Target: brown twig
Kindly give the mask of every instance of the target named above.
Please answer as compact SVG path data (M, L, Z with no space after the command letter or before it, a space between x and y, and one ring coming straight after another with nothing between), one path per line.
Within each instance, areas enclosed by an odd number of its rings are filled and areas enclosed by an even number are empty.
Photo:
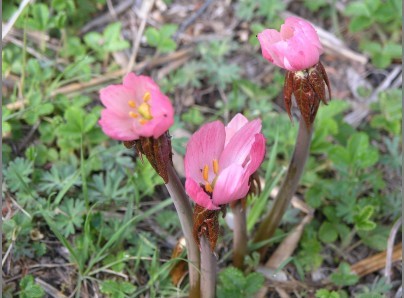
M114 20L114 16L109 12L105 13L100 16L89 22L80 30L80 34L82 34L86 33L92 29L103 25L113 20ZM134 4L135 0L128 0L120 2L115 8L114 6L115 16L116 17L120 14L126 11Z
M402 224L402 217L400 217L395 223L391 229L387 244L386 257L386 263L385 270L384 274L388 283L390 283L391 279L391 271L392 259L394 242L398 231Z
M202 15L208 7L213 1L214 0L206 0L204 3L197 11L184 21L182 23L177 31L174 35L173 39L176 40L178 39L179 35L183 33L192 23L196 21L196 19Z
M381 269L385 267L386 261L387 251L382 252L371 256L360 261L356 263L351 266L351 270L361 277ZM391 260L394 262L402 260L402 245L401 243L394 246Z
M127 71L127 73L131 71L136 61L137 54L139 49L140 41L144 31L148 15L151 9L154 4L154 0L147 0L143 2L140 13L141 17L141 23L138 30L137 29L137 34L135 39L133 43L133 47L131 56L128 64Z
M24 10L25 8L32 0L23 0L20 4L18 9L9 20L7 24L4 27L2 31L2 41L5 38L15 23Z

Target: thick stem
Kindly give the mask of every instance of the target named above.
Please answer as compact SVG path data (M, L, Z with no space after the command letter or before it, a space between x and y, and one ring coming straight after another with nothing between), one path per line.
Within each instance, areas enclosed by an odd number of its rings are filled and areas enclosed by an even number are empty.
M259 242L271 238L279 225L284 214L291 200L297 189L299 181L303 172L304 167L309 154L310 147L313 128L308 129L302 117L299 123L299 128L294 151L286 176L284 181L276 197L273 205L270 211L261 223L255 236L254 242ZM261 257L266 253L267 246L264 246L261 250Z
M174 203L186 241L187 252L190 282L190 297L200 298L200 276L199 272L200 262L200 254L199 249L193 237L192 229L193 227L192 208L183 186L179 178L172 165L170 163L167 168L169 182L165 185Z
M240 200L237 200L232 206L232 210L234 217L233 245L233 265L241 270L245 269L244 268L244 260L247 249L247 235L246 218L246 214L244 209Z
M216 285L217 263L216 258L211 250L209 242L205 236L200 236L201 254L201 298L214 298L216 293Z

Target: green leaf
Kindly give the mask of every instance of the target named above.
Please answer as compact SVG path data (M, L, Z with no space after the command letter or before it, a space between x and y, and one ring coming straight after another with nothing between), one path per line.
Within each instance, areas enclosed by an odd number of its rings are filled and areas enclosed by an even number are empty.
M119 282L111 280L105 280L101 282L100 286L100 290L102 293L110 295L110 297L117 298L123 298L127 295L132 294L135 292L136 288L137 287L128 282Z
M21 190L25 188L31 181L31 177L30 177L33 172L33 162L23 158L18 157L14 161L10 162L10 163L4 172L4 175L7 185L12 192L16 192Z
M34 279L32 275L26 275L21 279L20 283L20 287L21 289L19 297L22 298L40 298L45 296L45 293L41 286L35 284Z
M99 49L100 45L101 47L102 36L100 33L96 32L91 32L84 35L84 38L83 38L86 45L93 49ZM77 41L72 41L76 44L77 44Z
M381 53L377 53L372 56L372 62L376 67L381 68L385 68L389 66L390 65L392 60L390 56L386 55L382 52Z
M382 47L380 43L372 41L364 40L362 42L361 40L360 46L361 50L362 50L367 53L369 53L373 55L382 51Z
M178 25L176 24L167 24L163 26L162 26L160 30L161 37L162 36L163 36L167 38L172 36L177 30L178 29Z
M50 15L49 11L48 6L42 3L36 3L32 5L32 18L29 23L34 29L40 30L42 31L47 29L47 23L48 25Z
M246 297L251 297L260 290L264 283L265 279L263 275L259 273L255 272L251 273L246 277L246 285L244 291L244 292L246 295Z
M339 167L348 168L351 164L351 157L349 151L345 148L339 145L336 146L330 150L329 155L330 160L334 163L336 167L341 168Z
M338 266L338 271L331 274L330 279L335 285L340 286L351 286L355 284L359 281L359 277L356 274L352 273L349 264L343 262Z
M402 49L401 45L393 43L387 43L384 48L383 50L384 54L389 56L393 58L398 58L402 56Z
M332 291L330 291L326 289L321 289L316 291L315 296L317 298L340 298L340 294L339 296L338 292Z
M150 46L157 47L160 39L160 35L159 31L155 28L151 27L148 27L145 32L146 39L147 41Z
M304 0L304 4L310 11L315 12L319 10L319 9L328 5L328 1L326 0Z
M352 32L358 32L368 28L373 24L373 20L370 18L366 16L361 16L353 18L349 25L349 30Z
M80 199L75 200L73 199L65 199L63 203L60 207L61 213L56 216L55 222L58 230L62 231L63 234L66 238L70 235L75 233L76 228L81 228L83 221L83 216L86 211L84 202Z
M347 147L350 155L351 162L361 169L367 168L372 166L378 161L379 157L377 149L369 148L369 137L364 133L356 133L352 135L348 141Z
M176 42L174 40L170 39L165 39L161 40L158 46L158 48L159 52L164 53L168 53L175 50L176 46Z
M387 246L387 241L389 236L390 228L385 226L381 226L379 225L374 229L369 231L365 231L361 230L357 232L364 244L376 250L381 251L385 250Z
M319 239L326 243L330 243L335 241L337 239L338 235L337 231L332 223L325 221L327 222L323 222L319 230Z
M163 53L167 53L173 51L177 46L175 41L170 37L177 31L178 25L174 24L168 24L163 26L158 30L154 28L150 27L146 29L145 34L148 44L153 47L156 47L159 52Z
M348 16L361 16L370 17L371 15L371 13L368 8L366 4L362 1L358 1L350 3L346 6L344 13Z
M374 211L374 207L370 205L368 205L357 213L354 217L355 227L358 230L368 231L372 230L376 227L376 223L370 220L370 217L373 215Z
M321 206L323 197L324 197L324 188L319 185L315 185L311 187L306 191L305 196L306 202L313 208L317 208Z
M222 287L230 289L233 288L238 288L236 289L242 288L245 286L246 282L245 278L243 274L239 269L232 267L228 267L220 272L219 276L219 280Z
M219 283L217 297L229 297L236 298L249 297L253 297L255 293L257 293L262 286L265 280L262 274L253 272L246 277L245 278L243 274L240 270L233 267L229 267L219 272Z

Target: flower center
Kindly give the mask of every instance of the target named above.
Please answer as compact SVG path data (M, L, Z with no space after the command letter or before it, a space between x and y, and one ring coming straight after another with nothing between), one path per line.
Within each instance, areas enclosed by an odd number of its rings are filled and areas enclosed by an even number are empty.
M205 183L204 187L206 192L212 193L213 191L214 186L217 180L219 171L219 164L217 159L212 160L213 172L215 175L214 180L213 178L212 183L210 183L209 178L209 167L207 164L203 167L202 172L203 179L205 182Z
M145 124L152 119L153 119L151 112L151 107L149 103L151 96L150 92L147 91L143 96L142 102L138 107L136 103L136 102L132 100L128 101L128 104L130 108L135 109L128 112L129 116L135 119L138 119L139 123L143 125Z

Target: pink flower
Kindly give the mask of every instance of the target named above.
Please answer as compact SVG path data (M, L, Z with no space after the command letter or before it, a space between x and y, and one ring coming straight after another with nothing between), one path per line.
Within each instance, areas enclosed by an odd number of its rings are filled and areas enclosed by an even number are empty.
M227 204L232 201L240 199L246 196L249 190L249 178L258 168L261 164L263 160L265 152L265 139L261 132L261 121L257 119L250 122L241 114L237 114L226 127L219 121L215 121L204 125L192 136L187 146L185 158L185 170L186 180L185 187L188 194L195 203L207 209L213 210L220 209L219 205Z
M262 53L263 57L270 62L282 68L292 71L296 71L310 68L319 62L319 56L322 54L323 50L316 32L312 25L308 22L302 19L295 17L289 17L281 27L280 32L273 29L266 29L262 32L258 34L258 38L261 45Z
M124 77L122 85L111 85L100 90L100 99L106 109L102 110L99 123L104 133L114 139L124 141L131 141L139 139L141 137L152 137L157 138L167 131L174 122L174 111L170 101L160 90L158 86L150 77L144 76L138 76L133 73L129 73Z

